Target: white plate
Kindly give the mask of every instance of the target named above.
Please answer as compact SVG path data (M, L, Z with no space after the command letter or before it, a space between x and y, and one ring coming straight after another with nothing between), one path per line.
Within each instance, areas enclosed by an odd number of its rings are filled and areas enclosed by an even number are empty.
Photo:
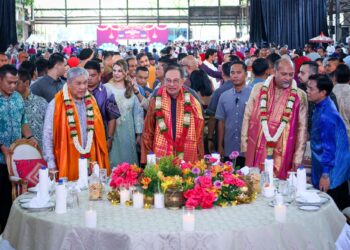
M300 197L298 197L296 198L296 202L306 204L311 204L309 205L316 204L323 204L327 203L330 199L328 197L324 196L321 196L320 194L320 202L309 202L305 200Z
M19 200L19 204L20 202L21 204L31 202L29 201L33 198L23 198Z
M42 207L30 207L30 203L28 202L29 203L25 203L21 204L21 207L27 209L32 209L30 210L37 209L45 209L52 208L56 205L52 202L49 202L45 205Z
M307 205L303 205L305 206L300 206L299 208L300 210L309 211L316 211L320 209L320 208L319 206Z
M38 192L37 187L30 187L32 188L28 188L28 191L32 193L37 193Z

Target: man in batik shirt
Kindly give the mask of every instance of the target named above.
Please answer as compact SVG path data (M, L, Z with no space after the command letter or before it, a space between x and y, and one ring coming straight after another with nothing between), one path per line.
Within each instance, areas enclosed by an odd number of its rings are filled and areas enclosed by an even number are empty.
M30 90L30 86L31 78L28 72L23 70L19 70L18 75L18 80L16 88L16 91L21 94L24 101L26 118L27 118L28 124L34 136L38 141L41 148L42 146L43 124L44 124L45 114L48 104L46 100L39 96L33 94Z
M99 107L102 117L106 133L108 151L110 151L112 147L113 141L113 136L115 132L117 124L116 121L120 116L120 112L114 97L113 93L110 93L100 81L101 77L101 73L100 64L95 61L90 61L85 64L84 68L88 71L89 75L88 82L88 88L89 92L93 94Z
M0 203L1 201L0 210L0 234L2 233L5 227L12 203L11 192L11 185L9 178L8 169L6 163L6 158L11 156L12 152L10 149L11 144L17 140L22 138L22 135L33 143L33 145L37 145L37 141L32 134L26 120L25 115L24 103L20 94L15 91L17 80L17 71L15 67L7 64L0 68L0 150Z
M263 170L265 159L269 156L273 158L274 162L274 172L277 178L285 179L291 168L295 169L301 165L306 145L307 133L307 112L308 108L307 99L305 92L297 88L297 83L293 80L294 74L294 64L288 59L280 59L275 63L274 70L274 76L270 76L265 82L256 84L253 89L245 109L245 111L242 128L241 143L241 152L245 153L247 166L255 166Z
M204 121L201 106L197 99L187 90L183 86L184 81L183 76L183 72L178 65L169 65L165 70L165 75L164 86L160 87L155 97L152 97L145 121L145 125L142 135L142 140L141 163L146 163L147 154L151 152L155 153L156 157L162 157L168 155L175 155L187 161L195 161L202 158L204 153L203 138L203 133Z

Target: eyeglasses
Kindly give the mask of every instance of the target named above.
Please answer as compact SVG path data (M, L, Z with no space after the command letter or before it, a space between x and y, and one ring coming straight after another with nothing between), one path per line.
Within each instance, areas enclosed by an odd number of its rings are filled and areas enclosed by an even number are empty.
M172 83L178 85L180 83L180 79L172 79L166 78L165 80L165 84L171 84Z

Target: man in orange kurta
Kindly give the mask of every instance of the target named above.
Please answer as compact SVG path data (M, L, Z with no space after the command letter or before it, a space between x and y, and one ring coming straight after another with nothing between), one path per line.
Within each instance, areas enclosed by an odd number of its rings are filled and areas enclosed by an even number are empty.
M79 179L79 172L78 161L81 157L90 159L90 162L97 162L101 168L106 168L108 175L110 169L109 164L107 147L103 122L98 106L94 98L87 92L88 82L88 72L82 68L73 68L68 71L67 83L62 90L57 93L49 105L45 116L43 145L44 157L48 164L50 170L58 169L59 173L59 177L67 177L71 181ZM92 133L90 141L88 134ZM73 138L77 136L75 140Z
M270 77L263 83L257 84L253 89L245 109L241 135L241 152L245 153L246 160L245 165L252 167L254 166L264 170L264 162L268 155L272 156L274 163L274 172L277 177L283 179L287 177L288 171L294 170L301 165L306 145L307 133L307 115L308 106L306 94L302 90L297 88L296 82L293 80L294 74L294 64L288 59L280 59L275 66L275 75ZM276 139L274 142L263 130L262 116L266 117L268 134ZM276 135L283 120L287 120L285 127L279 137ZM266 109L262 108L262 103L266 103ZM266 89L266 93L263 92L264 85Z
M170 65L165 72L164 86L160 88L152 99L148 110L142 135L141 163L147 163L147 154L153 152L158 157L162 157L168 155L174 155L187 161L195 161L203 157L204 153L203 138L204 119L203 118L201 106L197 99L183 87L183 74L180 68L174 65Z

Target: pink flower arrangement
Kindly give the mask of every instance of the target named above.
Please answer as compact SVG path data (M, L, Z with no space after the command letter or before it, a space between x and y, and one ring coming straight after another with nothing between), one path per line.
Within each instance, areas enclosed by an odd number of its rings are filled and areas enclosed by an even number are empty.
M110 186L114 188L119 188L117 187L124 186L129 187L134 185L138 183L138 178L142 172L142 171L143 170L135 165L131 165L128 163L126 163L125 162L120 164L113 170L111 178Z
M223 179L223 184L226 185L232 185L238 187L243 187L247 184L244 181L236 177L235 176L234 174L227 172L223 172L221 175Z
M207 176L199 176L196 184L193 189L191 189L185 192L184 195L186 202L185 206L187 207L191 207L207 209L213 207L214 203L217 199L216 193L213 190L213 186L211 177Z

